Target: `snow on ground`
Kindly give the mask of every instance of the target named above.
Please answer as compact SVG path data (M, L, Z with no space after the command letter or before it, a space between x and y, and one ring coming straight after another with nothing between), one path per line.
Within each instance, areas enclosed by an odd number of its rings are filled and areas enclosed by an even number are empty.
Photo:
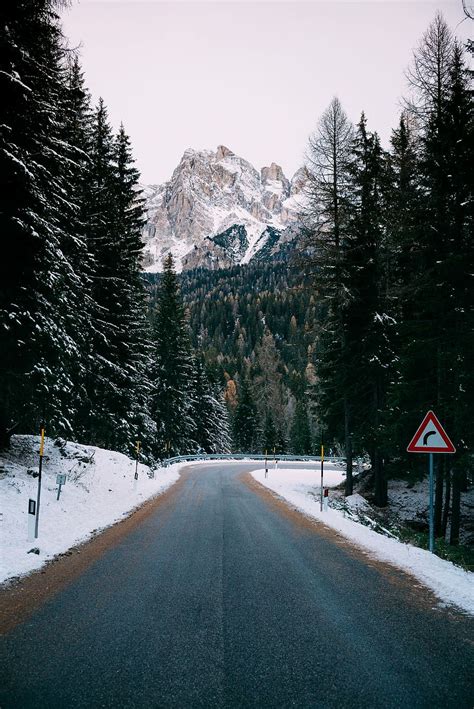
M32 475L38 471L39 436L13 436L10 448L0 459L0 493L1 505L0 528L1 549L0 564L0 581L38 569L49 559L90 538L93 534L126 516L146 500L162 492L178 479L181 465L177 464L165 469L157 469L154 475L148 466L139 463L137 485L134 481L135 463L122 454L90 446L68 443L58 447L52 439L45 439L45 452L43 464L38 538L28 542L28 500L37 496L38 478ZM56 478L57 473L66 473L67 479L58 502ZM39 549L39 554L27 552L35 547Z
M372 555L380 560L388 562L410 573L429 588L445 603L453 604L474 615L474 574L463 569L424 550L377 533L368 527L345 517L343 511L331 509L331 493L329 493L329 509L321 512L319 492L320 479L319 469L275 469L270 466L267 479L263 469L253 471L252 475L258 482L272 490L305 514L321 521L326 525L333 528L359 546L369 551ZM324 486L329 487L339 484L343 478L342 469L326 463L324 474ZM346 499L351 507L362 511L367 504L361 496L356 494Z

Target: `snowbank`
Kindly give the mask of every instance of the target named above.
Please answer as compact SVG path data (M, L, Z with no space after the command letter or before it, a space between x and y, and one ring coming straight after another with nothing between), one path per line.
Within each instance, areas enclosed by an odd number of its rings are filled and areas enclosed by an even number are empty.
M380 560L389 562L410 573L429 588L445 603L453 604L474 615L474 574L463 569L424 550L382 535L361 524L345 517L342 511L330 508L326 511L320 512L319 485L319 471L311 471L299 469L283 469L275 470L270 468L267 479L264 470L256 470L251 473L258 482L272 490L310 517L323 521L325 525L333 528ZM324 474L325 487L334 486L343 479L342 472L327 465ZM359 495L354 495L353 506L363 508L363 502Z
M49 559L88 539L96 532L121 519L146 500L161 493L178 479L182 464L176 464L165 469L158 468L153 479L151 469L141 463L138 467L138 481L134 481L135 463L123 454L94 447L70 443L58 447L51 439L45 439L38 538L28 542L28 498L36 500L38 479L32 475L38 471L39 436L13 436L10 449L0 457L0 497L1 501L0 534L1 540L0 581L38 569ZM67 479L58 502L56 478L57 473L66 473ZM33 548L38 548L40 553L27 553Z

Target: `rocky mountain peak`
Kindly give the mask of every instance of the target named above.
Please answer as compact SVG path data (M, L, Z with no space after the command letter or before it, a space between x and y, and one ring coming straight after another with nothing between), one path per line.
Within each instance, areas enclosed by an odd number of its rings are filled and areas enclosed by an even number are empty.
M216 158L218 161L224 159L225 157L232 156L235 154L229 149L226 146L220 145L217 148Z
M219 145L216 151L187 149L169 181L162 185L145 187L148 220L143 233L144 243L144 267L148 272L161 271L163 257L171 251L175 257L178 269L202 266L213 268L246 262L261 255L269 256L287 239L298 219L299 204L292 191L292 185L279 165L273 163L259 172L248 162L223 145Z
M282 181L286 180L281 166L273 162L272 162L270 166L261 168L261 179L263 184L273 181Z

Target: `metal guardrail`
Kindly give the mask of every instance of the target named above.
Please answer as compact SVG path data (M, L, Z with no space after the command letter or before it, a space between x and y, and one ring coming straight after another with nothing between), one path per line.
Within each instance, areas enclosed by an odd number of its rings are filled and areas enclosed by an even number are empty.
M321 456L304 456L286 455L266 456L262 454L201 454L177 456L162 461L162 467L166 467L178 462L189 462L201 460L226 460L230 461L237 460L247 460L251 461L268 459L266 460L271 461L276 460L280 461L309 462L321 462ZM345 463L345 458L341 457L329 456L331 457L325 457L324 461L336 463Z

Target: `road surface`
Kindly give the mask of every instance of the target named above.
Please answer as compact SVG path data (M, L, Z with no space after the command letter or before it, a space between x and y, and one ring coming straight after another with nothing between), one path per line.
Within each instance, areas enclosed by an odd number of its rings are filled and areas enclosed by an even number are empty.
M0 706L4 709L80 708L229 707L403 708L473 707L474 699L471 674L474 663L472 625L467 617L439 606L431 595L403 573L370 560L359 551L274 501L268 492L260 493L241 475L256 465L223 463L192 468L155 511L8 634L2 641Z

